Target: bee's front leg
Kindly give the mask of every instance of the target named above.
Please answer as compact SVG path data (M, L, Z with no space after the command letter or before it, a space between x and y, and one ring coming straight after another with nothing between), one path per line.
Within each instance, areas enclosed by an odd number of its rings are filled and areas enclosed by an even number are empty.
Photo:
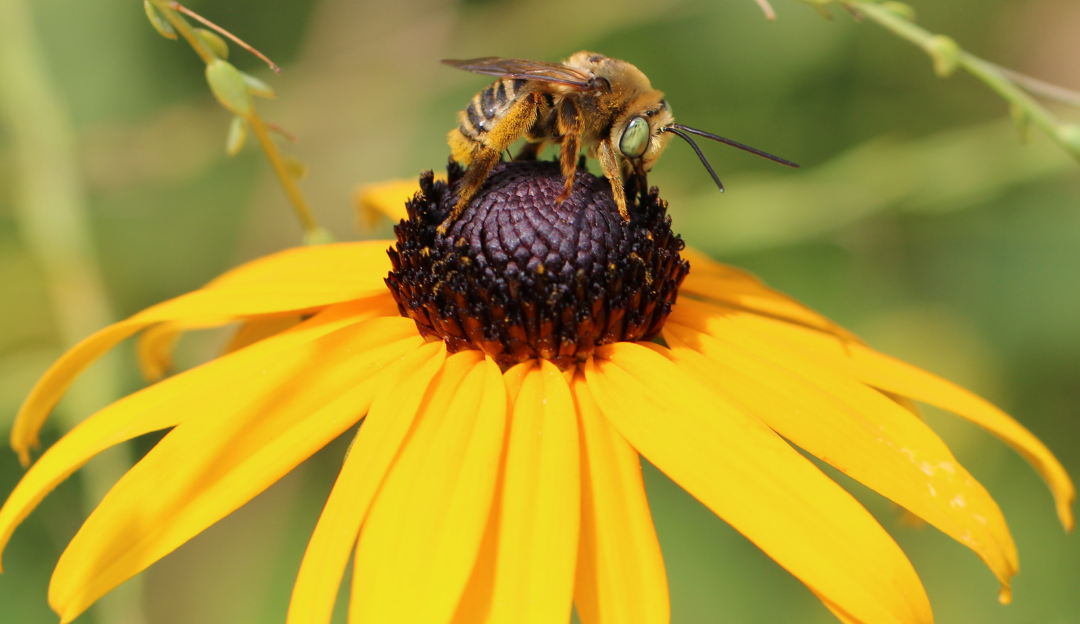
M617 157L609 139L605 139L599 143L597 150L597 157L604 175L609 180L617 207L621 216L629 223L630 219L626 203L626 196L623 183L621 170Z

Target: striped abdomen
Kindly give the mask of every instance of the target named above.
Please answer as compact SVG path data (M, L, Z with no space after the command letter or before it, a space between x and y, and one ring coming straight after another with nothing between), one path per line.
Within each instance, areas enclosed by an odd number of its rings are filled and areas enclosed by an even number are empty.
M468 138L477 139L483 134L492 130L498 121L509 109L515 101L517 97L525 91L528 80L520 79L504 79L491 84L472 98L468 106L462 114L459 128L461 133Z

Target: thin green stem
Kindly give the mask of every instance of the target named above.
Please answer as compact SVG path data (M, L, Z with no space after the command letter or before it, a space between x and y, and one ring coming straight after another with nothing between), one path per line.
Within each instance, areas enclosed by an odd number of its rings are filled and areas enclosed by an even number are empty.
M269 134L267 125L253 108L245 118L251 127L270 163L305 233L305 241L309 243L327 242L330 238L329 233L319 225L308 203L285 164L280 152ZM219 59L185 18L173 8L171 0L149 0L158 9L188 43L207 65Z
M207 65L218 58L182 15L173 9L166 0L150 0L151 4L158 9L189 44L203 61Z
M1075 158L1080 159L1080 132L1075 125L1061 123L1054 115L1031 96L1024 88L1069 103L1076 104L1080 95L1067 90L1016 74L961 49L950 38L930 32L878 2L859 0L800 0L815 7L836 4L879 25L919 47L932 57L939 74L946 76L957 68L964 70L985 84L1010 104L1012 110L1024 124L1030 121ZM1062 93L1066 93L1073 99L1063 100Z
M311 212L309 205L299 189L294 178L289 171L274 142L265 123L253 109L248 120L258 141L270 162L304 229L307 236L312 236L321 229Z

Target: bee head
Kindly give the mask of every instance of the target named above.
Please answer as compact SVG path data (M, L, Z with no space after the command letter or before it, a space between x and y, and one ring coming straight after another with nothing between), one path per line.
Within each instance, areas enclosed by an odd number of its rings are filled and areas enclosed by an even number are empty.
M670 138L664 129L673 123L673 117L669 106L660 92L654 91L633 102L613 125L610 137L611 143L621 157L640 175L648 172L665 149Z

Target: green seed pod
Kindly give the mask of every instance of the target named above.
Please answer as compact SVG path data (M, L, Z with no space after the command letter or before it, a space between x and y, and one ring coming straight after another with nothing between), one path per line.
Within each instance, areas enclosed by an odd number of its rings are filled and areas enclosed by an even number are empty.
M307 176L308 169L306 165L294 158L287 156L283 156L283 161L287 170L292 177L297 180L302 179Z
M957 43L949 37L942 35L935 35L928 44L927 51L932 58L935 72L940 78L946 78L950 76L955 72L959 65L959 57L960 49Z
M252 97L240 71L226 61L218 59L208 64L206 70L206 78L214 95L224 107L237 115L245 118L250 114L252 107Z
M272 88L264 82L246 73L241 72L244 80L247 84L248 88L252 95L267 98L275 98L276 94Z
M248 122L243 118L238 116L234 116L231 122L226 142L226 153L230 156L234 156L241 150L245 143L248 129Z
M152 5L148 0L144 0L144 7L147 17L154 28L159 34L168 39L177 40L177 33L173 27L157 8Z
M915 12L914 8L907 4L902 2L889 1L891 2L885 2L880 6L897 16L910 21L915 21Z
M202 28L193 29L200 38L210 49L217 57L223 60L227 59L229 54L229 49L227 43L220 36L213 32Z

